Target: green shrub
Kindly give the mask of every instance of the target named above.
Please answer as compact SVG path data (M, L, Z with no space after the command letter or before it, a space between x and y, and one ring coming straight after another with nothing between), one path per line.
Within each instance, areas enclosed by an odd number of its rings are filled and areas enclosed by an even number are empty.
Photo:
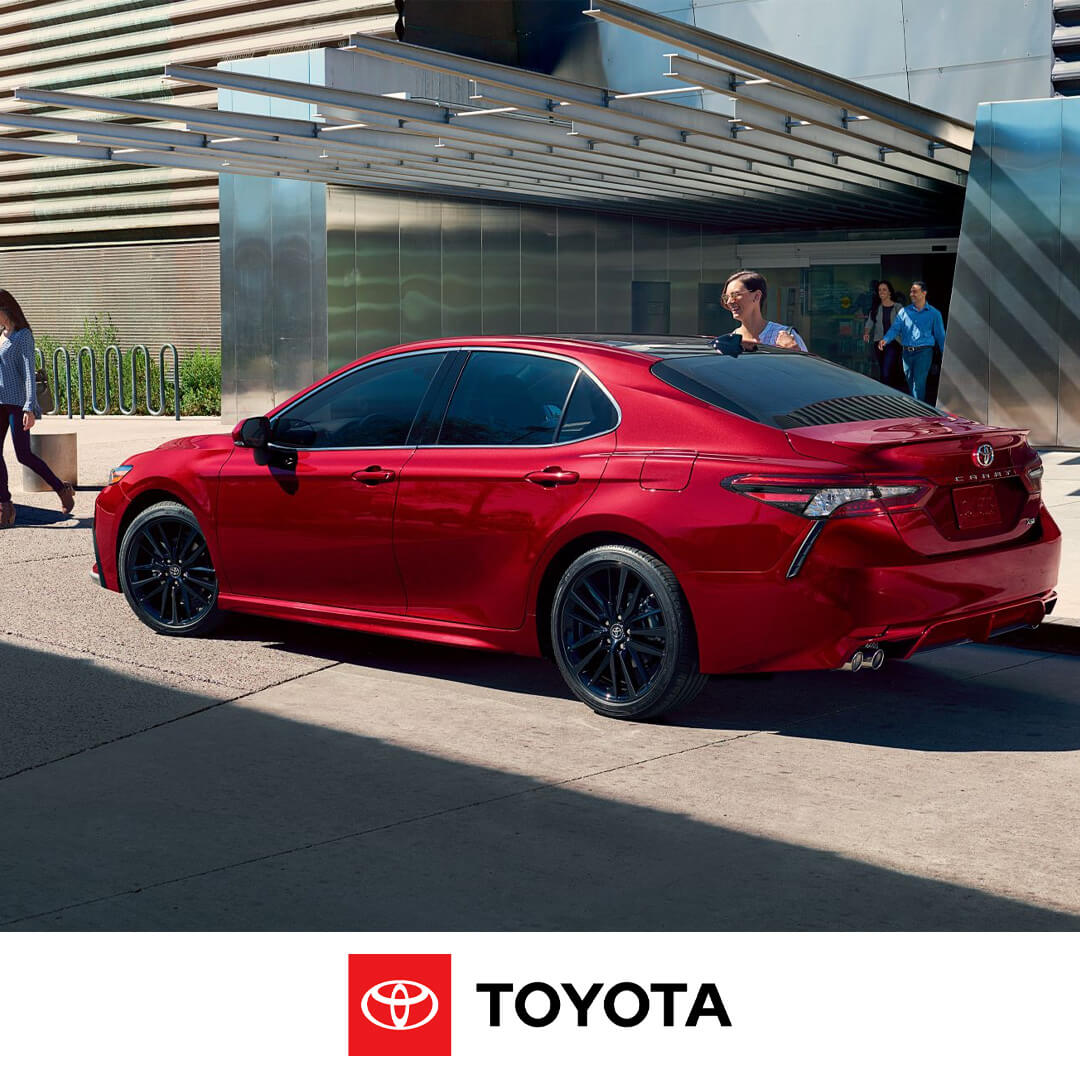
M180 379L181 395L181 414L186 415L221 415L221 386L222 364L221 353L198 349L181 363Z
M151 403L162 412L158 352L151 347L149 366L141 348L121 349L117 329L107 313L85 319L82 333L72 340L64 341L45 333L38 335L36 343L53 392L58 414L68 412L66 368L62 352L57 364L57 385L53 386L53 358L57 348L66 348L71 356L72 413L77 414L79 401L78 372L80 366L83 374L83 401L86 415L93 414L92 396L96 387L96 403L113 415L122 412L117 403L121 393L125 409L132 408L131 363L135 353L134 413L138 415L150 415L147 403L147 366L149 370ZM199 348L180 362L180 399L182 415L221 415L221 353ZM163 413L168 416L174 413L174 395L171 351L165 350L165 388ZM93 351L93 375L89 354L81 352L85 347ZM108 376L106 372L106 350L109 354ZM121 350L118 373L117 349ZM106 378L109 392L106 399Z

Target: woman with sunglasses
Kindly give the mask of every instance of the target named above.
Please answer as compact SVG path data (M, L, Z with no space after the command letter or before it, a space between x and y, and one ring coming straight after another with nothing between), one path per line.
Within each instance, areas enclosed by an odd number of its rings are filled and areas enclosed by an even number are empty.
M765 277L754 271L746 270L733 273L725 283L723 300L725 305L740 325L735 331L745 345L761 344L805 352L807 348L801 336L791 327L767 320L763 312L766 306L767 294L767 283Z
M8 483L7 469L3 457L3 445L10 425L17 460L38 474L59 496L64 513L70 514L74 506L73 488L59 480L45 462L31 451L29 432L41 414L36 395L34 337L20 306L10 292L0 288L0 529L14 524L16 513Z

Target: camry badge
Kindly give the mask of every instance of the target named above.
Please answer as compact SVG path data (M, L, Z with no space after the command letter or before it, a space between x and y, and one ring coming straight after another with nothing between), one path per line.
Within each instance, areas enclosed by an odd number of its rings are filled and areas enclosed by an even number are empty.
M993 447L987 443L979 445L972 455L974 463L981 467L986 468L993 464L995 456Z

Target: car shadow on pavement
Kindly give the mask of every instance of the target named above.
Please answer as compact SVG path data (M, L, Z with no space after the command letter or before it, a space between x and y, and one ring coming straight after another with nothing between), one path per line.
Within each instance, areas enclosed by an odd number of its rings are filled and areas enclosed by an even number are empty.
M44 653L0 641L0 664L8 688L3 740L22 740L23 770L0 781L0 922L8 930L842 930L1078 930L1080 917L964 885L903 872L828 850L770 838L791 824L787 805L764 803L752 833L630 800L609 767L586 777L544 778L540 745L520 745L515 769L465 760L437 716L421 718L448 749L440 754L367 733L368 702L341 700L332 726L306 722L241 701L217 704L183 690L170 691L86 660ZM97 746L79 711L84 693L127 712L120 728L104 717ZM1027 870L1054 875L1058 864L1024 848ZM911 794L889 813L921 810ZM130 708L155 693L153 711ZM661 797L681 806L677 793L663 787Z
M1080 691L1067 692L1069 679L1062 673L1059 692L1036 681L1020 689L1002 684L992 673L1033 662L1029 653L1004 649L964 646L934 654L934 659L887 663L880 672L801 672L713 677L697 701L655 723L676 727L718 731L767 730L794 737L933 751L1008 751L1055 752L1080 749ZM575 701L552 662L245 616L230 618L224 636L272 643L267 647L329 660L519 694ZM1080 661L1057 660L1056 664L1073 664L1073 687L1080 686ZM938 665L960 650L955 669ZM964 665L973 663L989 682L976 678ZM998 658L979 665L982 656Z

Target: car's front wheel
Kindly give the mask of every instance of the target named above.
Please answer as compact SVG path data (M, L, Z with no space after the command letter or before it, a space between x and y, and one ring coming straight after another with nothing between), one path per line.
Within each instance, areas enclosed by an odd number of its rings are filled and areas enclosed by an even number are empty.
M629 546L609 545L589 550L569 565L556 588L551 617L551 638L558 667L573 693L600 714L617 718L640 719L656 717L689 703L703 688L708 679L698 671L695 633L687 602L670 567L651 554Z
M177 636L192 636L207 633L217 625L221 617L217 603L219 583L206 540L193 513L180 503L168 501L154 504L137 515L124 533L119 555L119 575L122 591L136 615L159 634Z

